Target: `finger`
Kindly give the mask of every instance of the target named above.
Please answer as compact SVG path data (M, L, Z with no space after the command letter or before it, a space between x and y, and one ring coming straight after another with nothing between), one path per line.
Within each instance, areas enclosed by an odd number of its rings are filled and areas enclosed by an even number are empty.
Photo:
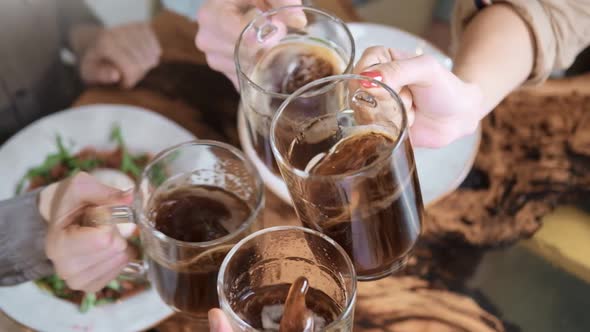
M81 67L81 75L83 79L86 83L93 84L110 84L117 83L121 79L121 75L117 68L111 64L107 62L97 58L93 59L90 54L89 56L92 58L85 59Z
M69 255L64 256L64 258L56 260L54 264L56 272L64 279L68 279L97 264L117 255L125 250L125 248L121 246L114 246L104 250L93 251L86 255L71 251L68 251Z
M208 313L208 318L211 332L232 332L231 326L228 320L223 311L217 308L213 308Z
M155 36L149 25L145 24L138 24L135 28L135 37L138 43L138 50L140 50L139 56L141 56L145 63L148 70L154 67L158 64L161 50L160 51L159 45Z
M373 70L376 65L385 63L389 62L393 60L392 55L389 51L389 49L383 46L374 46L366 49L361 56L354 69L353 72L358 74L368 70Z
M413 100L411 92L408 88L402 88L398 94L401 100L407 115L408 121L408 125L411 126L414 122L415 116L413 104Z
M123 87L130 88L136 85L143 77L151 65L148 55L144 54L138 46L137 39L143 38L133 30L135 29L131 29L126 33L118 33L115 41L129 59L128 62L132 64L126 68L125 75L122 81Z
M361 57L355 66L354 73L358 73L369 70L373 70L375 66L389 62L399 60L403 60L412 58L417 56L416 55L405 51L391 48L387 48L383 46L375 46L366 49L361 56Z
M402 60L412 58L417 56L417 55L404 50L389 48L388 51L390 54L393 60Z
M99 291L105 287L110 282L116 279L121 273L127 264L125 261L122 265L116 267L111 271L105 275L91 282L82 289L86 292L94 293Z
M129 35L127 39L130 44L127 45L132 46L132 50L133 56L140 59L140 62L144 68L153 66L155 63L155 54L154 54L149 41L150 35L146 28L144 24L136 24L129 27Z
M278 16L286 25L292 28L299 29L303 29L307 24L307 18L303 10L299 8L290 8L292 9L281 10ZM285 6L293 6L302 5L302 0L268 0L269 5L273 8L277 8Z
M124 250L127 246L127 242L118 232L114 226L110 225L103 225L96 227L84 227L76 225L72 225L63 230L52 227L49 229L46 241L46 254L53 262L73 254L78 255L85 255L100 251L111 250L118 252Z
M128 87L132 86L131 82L135 82L140 74L141 70L138 63L140 60L132 53L132 48L128 46L128 42L123 35L125 34L111 32L101 43L101 51L105 58L116 66L122 74L122 78L121 82L123 87Z
M100 63L97 63L95 70L95 77L96 83L107 84L111 84L119 82L121 78L121 74L117 68L109 63L104 62Z
M431 85L431 82L438 77L441 69L440 64L430 56L422 55L421 56L384 63L371 68L371 70L382 72L382 82L386 84L396 91L400 91L403 86L419 86L423 87Z
M219 4L201 9L198 16L199 30L208 31L216 35L216 40L225 40L230 41L233 45L236 42L241 32L249 22L261 12L258 9L254 8L243 14L243 9L238 6L234 7L229 7L221 1L219 1ZM220 14L221 12L224 18L220 19ZM217 3L217 1L212 2Z
M95 287L105 279L105 277L110 277L110 279L106 280L102 286L103 286L118 275L122 269L128 262L129 258L126 252L121 252L105 260L86 269L72 278L65 280L69 287L75 290L81 290L90 291L90 287L91 285Z
M122 85L120 86L127 88L133 86L130 82L138 80L135 78L138 76L139 70L137 64L129 60L130 59L128 55L123 55L119 55L121 56L113 55L107 57L108 61L112 62L117 68L120 74L120 78L118 82Z
M220 54L233 57L233 50L235 46L235 40L232 44L228 39L221 38L214 32L207 31L203 31L198 33L195 41L197 48L208 54Z
M235 74L236 69L235 68L235 64L233 60L220 56L209 56L208 54L207 59L208 66L215 70L223 73L227 75Z
M115 280L117 276L121 274L122 270L126 267L131 257L136 257L136 252L132 252L131 248L128 248L127 255L127 259L123 261L121 265L117 266L102 276L96 278L89 283L85 287L84 285L84 290L88 292L96 292L100 290L106 286L110 281Z
M123 191L116 188L105 185L94 177L84 172L80 172L66 182L64 186L69 187L73 190L74 198L76 201L77 205L94 205L117 204L131 203L133 193L131 190Z
M162 51L159 41L156 35L151 26L147 24L140 25L141 37L142 43L147 50L148 54L149 54L157 61L154 63L158 64Z
M260 52L266 52L280 43L287 33L287 26L279 17L272 17L264 23L259 23L260 25L267 24L271 24L273 30L262 39L258 38L260 37L257 29L253 28L249 28L244 31L239 41L238 59L246 59L246 61L254 61L261 55ZM231 47L232 52L224 52L233 56L234 47Z
M410 137L413 147L432 148L438 148L443 147L449 144L453 141L452 137L434 127L429 126L425 126L418 124L419 120L415 120L415 125L409 129ZM415 116L418 117L419 113Z

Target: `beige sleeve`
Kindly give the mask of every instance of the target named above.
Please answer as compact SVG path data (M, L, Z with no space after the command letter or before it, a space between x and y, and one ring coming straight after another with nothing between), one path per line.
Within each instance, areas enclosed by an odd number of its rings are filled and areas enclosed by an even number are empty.
M532 73L526 83L535 84L543 82L550 74L553 69L564 69L570 66L580 52L590 45L590 0L504 0L493 2L497 3L501 2L510 4L526 22L529 26L533 34L535 43L535 62ZM478 10L473 0L457 0L456 2L452 24L453 47L455 51L460 42L462 32Z

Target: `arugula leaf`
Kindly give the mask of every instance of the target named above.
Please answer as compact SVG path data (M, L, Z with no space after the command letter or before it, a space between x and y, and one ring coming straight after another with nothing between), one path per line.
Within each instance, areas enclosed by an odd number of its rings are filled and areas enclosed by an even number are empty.
M109 298L104 298L97 300L95 303L96 306L98 306L106 304L112 303L116 300L115 299Z
M140 177L141 175L141 170L139 166L134 161L132 156L127 153L126 149L123 149L123 154L120 168L122 172L131 174L136 179Z
M71 156L69 152L65 147L63 144L63 142L61 137L58 133L58 135L56 135L56 141L58 149L58 154L62 159L67 160L71 158Z
M118 281L116 280L117 279L113 280L106 285L106 287L116 291L120 291L121 287Z
M86 293L83 299L79 308L80 312L84 313L86 312L96 305L96 301L97 301L95 293Z
M97 159L87 159L83 160L74 158L72 160L72 166L81 170L88 171L92 170L101 166L101 161Z
M139 236L135 235L128 238L128 241L133 245L137 247L141 247L141 241Z
M124 147L124 142L121 131L120 127L118 125L114 125L112 129L110 135L110 140L116 142L119 146Z
M56 135L56 143L58 148L58 152L48 155L45 159L42 164L36 167L29 169L23 178L18 182L16 190L16 194L20 194L24 188L26 181L34 177L40 176L45 178L51 181L51 172L53 168L62 163L67 165L71 162L72 158L69 152L65 147L63 143L62 139L60 135Z
M164 170L164 167L159 163L155 163L151 168L150 174L149 175L150 179L154 184L158 186L165 182L166 178L166 174Z
M15 194L17 195L21 194L24 188L24 186L29 177L25 176L22 178L21 178L17 184L16 191L15 189Z
M120 170L125 173L130 174L136 179L141 176L141 168L137 165L136 161L133 156L128 153L126 146L124 142L121 130L119 126L114 126L111 131L110 140L116 142L119 146L122 151L122 159L120 167Z

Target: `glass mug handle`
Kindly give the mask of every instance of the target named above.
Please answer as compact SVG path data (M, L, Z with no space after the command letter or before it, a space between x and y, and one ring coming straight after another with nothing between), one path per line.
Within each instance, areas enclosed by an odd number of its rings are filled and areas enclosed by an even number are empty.
M131 207L122 205L115 206L101 206L91 207L86 210L82 219L81 226L94 227L102 225L113 225L133 223L137 225L135 215ZM120 274L126 277L138 279L139 278L146 279L147 267L147 263L140 258L136 260L129 262Z

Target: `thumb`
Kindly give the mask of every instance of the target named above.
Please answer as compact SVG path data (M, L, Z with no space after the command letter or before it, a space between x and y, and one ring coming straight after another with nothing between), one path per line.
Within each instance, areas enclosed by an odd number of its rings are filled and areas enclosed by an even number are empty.
M69 179L56 183L46 188L41 192L39 200L39 209L42 216L52 224L64 224L61 226L67 226L67 224L73 222L72 218L67 218L80 211L83 208L90 205L125 204L129 204L132 199L132 191L121 191L115 188L107 186L101 183L95 178L84 172L80 172Z
M398 92L405 86L410 86L414 85L421 86L428 86L431 84L432 80L436 78L440 65L436 60L429 56L425 55L398 60L391 61L373 66L369 69L372 71L380 72L382 79L381 81L397 92Z
M120 72L113 64L103 61L96 61L88 64L84 71L83 76L87 83L104 84L112 84L116 83L120 81L122 76Z
M215 308L208 311L208 317L210 329L210 332L232 332L232 328L225 315L220 309Z
M97 68L96 77L97 83L108 84L118 83L121 79L121 74L119 70L113 65L109 63L104 62L99 64Z
M125 204L130 203L132 196L132 190L122 191L116 188L105 185L96 178L84 172L80 172L71 178L69 186L70 186L72 191L76 196L79 205L93 205L116 204Z
M299 8L293 8L291 9L283 10L278 16L280 20L289 27L293 28L302 29L307 25L307 18L303 10ZM302 5L302 0L267 0L268 5L272 8L277 8L287 6L293 6Z

